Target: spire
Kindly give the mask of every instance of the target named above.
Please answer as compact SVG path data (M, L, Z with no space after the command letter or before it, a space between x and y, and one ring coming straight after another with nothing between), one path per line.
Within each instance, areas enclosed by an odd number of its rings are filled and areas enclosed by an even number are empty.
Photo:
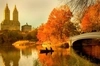
M8 7L8 3L6 3L7 8Z
M10 11L8 7L8 4L6 4L5 10L4 15L5 13L5 20L10 20Z
M14 12L18 12L15 4L14 11Z
M28 25L28 23L25 24Z
M18 21L18 11L16 7L16 5L15 5L13 13L13 19L14 21Z
M6 4L6 6L5 11L9 12L10 11L8 7L8 4Z

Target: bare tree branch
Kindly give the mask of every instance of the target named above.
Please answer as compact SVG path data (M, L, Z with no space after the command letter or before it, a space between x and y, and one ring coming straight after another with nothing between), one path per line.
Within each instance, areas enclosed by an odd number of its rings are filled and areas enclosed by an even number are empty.
M100 0L59 0L61 4L62 3L68 5L70 9L73 14L74 20L75 18L74 23L75 21L76 19L77 21L77 17L79 20L82 16L85 9L89 6L94 4L98 1L100 1Z

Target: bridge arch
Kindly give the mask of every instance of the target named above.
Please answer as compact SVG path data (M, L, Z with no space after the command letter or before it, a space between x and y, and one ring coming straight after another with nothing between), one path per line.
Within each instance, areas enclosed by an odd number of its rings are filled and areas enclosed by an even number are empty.
M68 45L73 46L73 43L79 40L85 39L89 39L100 38L100 32L90 32L92 33L87 33L81 34L76 36L70 37L70 44Z

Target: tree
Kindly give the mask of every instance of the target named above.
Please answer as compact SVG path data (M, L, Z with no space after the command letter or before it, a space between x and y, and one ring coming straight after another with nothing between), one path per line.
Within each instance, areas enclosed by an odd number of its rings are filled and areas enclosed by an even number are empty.
M64 34L69 37L72 36L79 34L79 33L76 28L76 27L73 23L69 21L70 22L66 22L63 29Z
M99 31L100 31L100 2L87 8L87 10L86 10L84 15L82 19L81 26L82 31L85 32Z
M59 7L53 9L49 16L47 23L41 25L38 29L37 38L40 40L38 41L44 42L45 41L56 42L54 43L64 41L65 37L66 36L66 38L69 36L64 35L63 32L64 26L66 22L69 22L72 15L72 13L71 13L69 8L67 7L69 6L63 5Z
M96 1L97 0L59 0L60 2L65 4L68 5L68 6L73 14L73 20L71 21L76 22L80 22L80 18L81 19L85 9L89 6L94 4Z
M34 29L28 32L23 34L23 39L25 40L38 41L37 38L37 28L34 28Z
M0 43L3 43L1 44L6 43L12 43L19 40L23 39L23 36L22 36L20 31L2 31L0 35L0 41L1 39Z
M46 35L44 26L46 25L43 24L38 28L37 37L39 39L39 43L40 42L46 41Z

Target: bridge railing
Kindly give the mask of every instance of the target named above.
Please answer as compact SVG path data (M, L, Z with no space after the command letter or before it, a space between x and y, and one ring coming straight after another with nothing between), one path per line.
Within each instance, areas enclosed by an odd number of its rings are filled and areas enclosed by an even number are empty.
M69 38L70 40L70 44L68 45L72 46L75 41L83 39L89 39L96 38L100 38L100 32L93 32L89 33L86 33L75 36Z

